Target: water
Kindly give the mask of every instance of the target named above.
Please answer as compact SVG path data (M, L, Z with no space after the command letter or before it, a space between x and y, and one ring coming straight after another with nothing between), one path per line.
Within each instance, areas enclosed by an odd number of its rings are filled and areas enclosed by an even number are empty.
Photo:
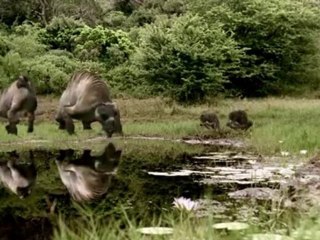
M172 211L172 203L174 198L182 196L199 201L200 206L196 216L201 217L211 215L220 221L233 220L259 219L265 210L264 218L270 214L271 201L280 196L279 186L293 176L295 168L294 164L288 167L272 165L267 165L261 161L261 156L232 149L218 149L214 147L199 148L199 152L186 153L183 149L190 148L187 144L177 143L180 153L173 155L171 151L176 151L174 147L169 145L162 148L157 145L135 146L142 143L133 140L129 145L116 143L98 144L94 150L82 149L43 149L39 148L23 151L1 152L0 157L1 183L0 194L0 233L1 239L48 239L52 234L57 218L57 213L61 214L67 219L72 219L81 215L74 202L86 205L98 212L117 218L122 213L120 209L125 209L130 217L146 222L165 211Z

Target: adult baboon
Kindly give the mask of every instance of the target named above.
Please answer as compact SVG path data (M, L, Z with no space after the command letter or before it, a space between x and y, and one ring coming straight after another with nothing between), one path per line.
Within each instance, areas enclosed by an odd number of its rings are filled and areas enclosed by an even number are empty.
M120 120L120 114L116 104L112 102L109 90L104 80L92 73L85 71L81 71L73 74L67 86L60 99L58 110L56 116L56 120L59 124L59 129L66 129L69 134L74 134L74 124L72 119L77 119L81 121L84 129L91 129L91 123L97 121L101 123L103 129L110 138L114 132L122 133L122 126Z
M105 147L103 154L99 156L91 156L91 150L84 150L81 158L74 159L74 150L60 150L60 154L56 161L56 162L61 180L68 190L70 194L75 201L85 201L97 199L106 193L111 183L111 180L117 169L121 155L121 150L116 150L114 144L110 143Z
M238 111L233 111L229 113L229 121L227 122L227 126L233 129L237 129L246 130L252 126L253 124L254 123L250 120L249 120L246 112L242 110L236 110Z
M11 160L4 162L0 162L0 179L3 184L14 193L20 197L20 198L24 198L31 194L31 190L34 184L36 179L37 173L33 160L33 156L30 152L31 159L31 163L19 163L15 160Z
M202 113L200 117L200 126L205 126L207 128L212 128L218 130L220 129L220 122L218 116L214 113Z
M10 86L2 91L0 98L0 116L8 119L9 123L5 128L6 128L8 134L13 134L17 135L17 125L19 122L19 117L22 113L26 113L28 117L28 132L33 132L35 116L35 112L37 107L37 100L35 90L31 82L27 77L23 76L19 76L17 80L13 82Z

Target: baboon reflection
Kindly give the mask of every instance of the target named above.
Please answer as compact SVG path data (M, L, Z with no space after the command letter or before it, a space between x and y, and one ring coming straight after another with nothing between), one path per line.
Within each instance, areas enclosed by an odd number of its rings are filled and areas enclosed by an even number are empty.
M68 190L74 200L81 201L93 200L98 198L107 192L113 175L115 174L121 155L122 150L116 150L114 144L110 143L105 147L103 154L99 156L91 156L91 150L84 150L82 155L80 158L74 159L74 150L69 149L67 150L60 150L60 154L56 161L61 180Z
M210 128L218 130L220 129L220 122L218 116L214 113L202 113L200 117L200 126L205 126L206 128Z
M227 126L233 129L237 129L246 130L252 126L253 124L254 123L250 120L249 120L246 112L242 110L238 110L236 111L232 111L229 115L229 121L227 122Z
M0 162L0 179L4 186L10 190L21 198L25 198L31 194L31 190L35 182L37 174L36 168L34 164L32 152L29 152L31 162L27 163L18 163L19 155L15 152L10 153L14 158L14 160L4 161Z

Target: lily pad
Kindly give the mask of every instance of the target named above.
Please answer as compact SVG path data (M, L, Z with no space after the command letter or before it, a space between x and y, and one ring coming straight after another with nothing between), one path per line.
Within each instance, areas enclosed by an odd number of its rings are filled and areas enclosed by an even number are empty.
M293 240L293 238L287 236L276 234L253 234L251 239L254 240Z
M224 229L236 231L239 230L243 230L249 228L249 225L245 223L237 222L224 222L226 223L222 223L214 224L213 227L215 229Z
M181 170L183 171L169 172L148 172L149 175L158 176L174 177L181 176L190 176L192 173L192 171L186 170Z
M150 235L165 235L172 234L173 232L173 228L165 227L143 227L145 228L141 228L137 229L137 231L143 234Z

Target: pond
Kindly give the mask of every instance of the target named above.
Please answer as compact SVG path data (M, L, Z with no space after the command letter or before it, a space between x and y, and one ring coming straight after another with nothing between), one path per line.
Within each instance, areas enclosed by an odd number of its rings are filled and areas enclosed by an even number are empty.
M294 218L294 212L289 210L284 214L282 204L274 212L273 203L283 201L283 187L296 173L297 165L288 163L281 165L275 161L266 161L261 155L228 146L205 145L194 145L178 142L166 142L159 140L143 140L129 139L125 141L99 142L90 145L90 149L85 147L77 149L66 148L62 149L36 147L31 149L2 152L0 156L0 178L1 182L0 195L0 239L47 239L51 237L58 221L58 215L67 221L77 219L82 213L78 206L85 206L91 209L98 215L107 216L111 219L121 219L120 215L125 211L129 218L145 224L152 224L155 218L163 213L172 211L174 199L181 197L189 198L197 202L196 217L201 218L210 216L218 222L229 221L252 221L263 226L282 210L273 227L283 230L280 218Z

